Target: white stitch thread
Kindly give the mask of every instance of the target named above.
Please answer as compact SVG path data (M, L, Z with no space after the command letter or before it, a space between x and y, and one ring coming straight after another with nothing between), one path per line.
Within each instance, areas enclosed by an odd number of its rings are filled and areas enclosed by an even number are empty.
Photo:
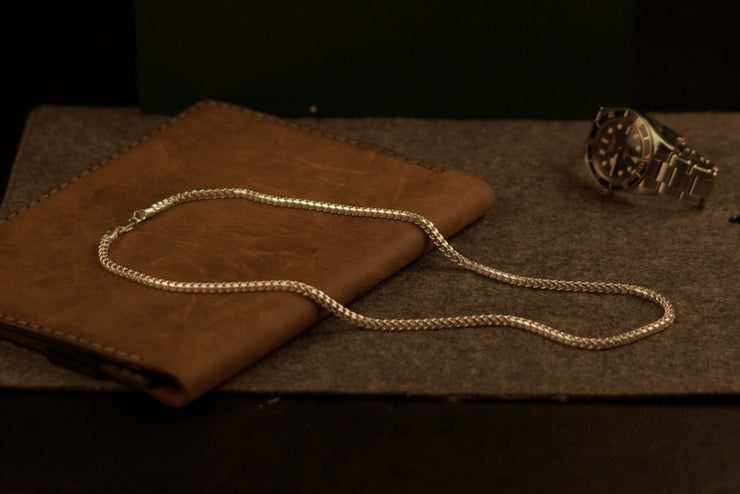
M109 346L105 346L95 342L92 342L84 338L80 337L57 330L35 324L10 316L4 314L0 314L0 318L4 319L14 324L24 326L33 330L74 341L84 344L88 346L101 349L107 352L140 362L144 360L137 355L118 350Z

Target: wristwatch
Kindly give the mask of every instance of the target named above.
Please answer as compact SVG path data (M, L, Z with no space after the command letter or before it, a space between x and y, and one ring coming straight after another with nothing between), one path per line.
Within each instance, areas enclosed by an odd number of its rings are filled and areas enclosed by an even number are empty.
M601 107L596 117L593 127L587 139L586 161L591 172L601 185L608 191L635 189L655 192L677 198L702 207L709 195L718 173L717 167L688 146L685 139L674 131L639 112L626 108L609 108Z

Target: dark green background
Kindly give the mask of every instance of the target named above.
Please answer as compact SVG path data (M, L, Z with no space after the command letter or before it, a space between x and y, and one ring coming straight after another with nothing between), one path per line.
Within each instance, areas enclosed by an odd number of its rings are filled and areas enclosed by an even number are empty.
M354 2L327 0L309 2L270 2L149 0L136 2L139 101L145 112L174 113L203 98L222 99L284 116L309 115L313 105L322 116L371 116L587 118L602 104L628 104L630 100L632 13L631 2L584 1L462 2L396 1Z

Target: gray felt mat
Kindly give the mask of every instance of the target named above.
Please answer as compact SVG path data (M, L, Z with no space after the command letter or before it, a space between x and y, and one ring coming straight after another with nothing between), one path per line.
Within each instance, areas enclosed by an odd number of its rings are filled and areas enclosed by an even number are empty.
M629 282L654 288L668 297L677 309L677 321L663 333L625 347L599 352L574 350L510 328L483 328L392 334L359 330L330 317L226 383L221 390L276 393L294 392L439 396L533 397L573 397L737 394L740 390L740 340L738 330L740 279L740 225L728 222L729 217L740 212L740 113L683 114L654 115L687 137L691 144L721 168L711 202L702 211L661 196L632 194L604 197L583 163L585 137L591 127L588 121L363 119L300 120L304 124L345 135L447 167L475 174L487 181L497 193L498 203L487 215L451 239L454 246L469 257L510 272L541 277ZM356 311L377 316L412 317L490 312L517 314L583 334L605 335L640 326L658 316L656 307L630 297L538 292L498 285L455 267L434 251L386 281L351 305ZM134 138L166 121L165 117L140 115L135 109L81 108L44 106L30 114L2 210L5 214L101 159ZM45 358L6 342L0 342L0 383L2 387L68 389L125 389L115 383L94 380L48 363Z

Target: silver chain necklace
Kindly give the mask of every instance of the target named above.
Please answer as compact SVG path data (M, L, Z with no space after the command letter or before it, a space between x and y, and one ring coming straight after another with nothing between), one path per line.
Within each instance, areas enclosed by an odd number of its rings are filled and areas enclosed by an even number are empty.
M465 327L502 326L518 328L536 334L564 345L581 349L602 350L626 345L666 329L675 320L675 312L670 302L654 290L633 285L617 283L556 280L521 276L503 272L464 257L451 246L430 220L416 213L401 210L361 207L270 195L243 188L220 188L189 191L172 195L146 208L135 211L128 221L111 229L101 237L98 250L99 261L105 269L118 276L149 287L172 292L214 294L280 291L296 293L308 298L339 317L353 324L367 329L387 331L411 331ZM410 319L373 318L352 311L321 290L305 283L289 280L272 280L229 282L194 282L163 279L137 271L114 262L109 255L110 246L121 235L130 231L139 223L168 209L184 203L201 200L234 199L244 199L271 206L302 209L324 213L408 222L420 228L449 260L461 267L505 284L534 289L558 291L629 295L648 300L663 309L663 316L648 324L616 335L603 337L588 337L572 334L523 317L501 314L489 314Z

